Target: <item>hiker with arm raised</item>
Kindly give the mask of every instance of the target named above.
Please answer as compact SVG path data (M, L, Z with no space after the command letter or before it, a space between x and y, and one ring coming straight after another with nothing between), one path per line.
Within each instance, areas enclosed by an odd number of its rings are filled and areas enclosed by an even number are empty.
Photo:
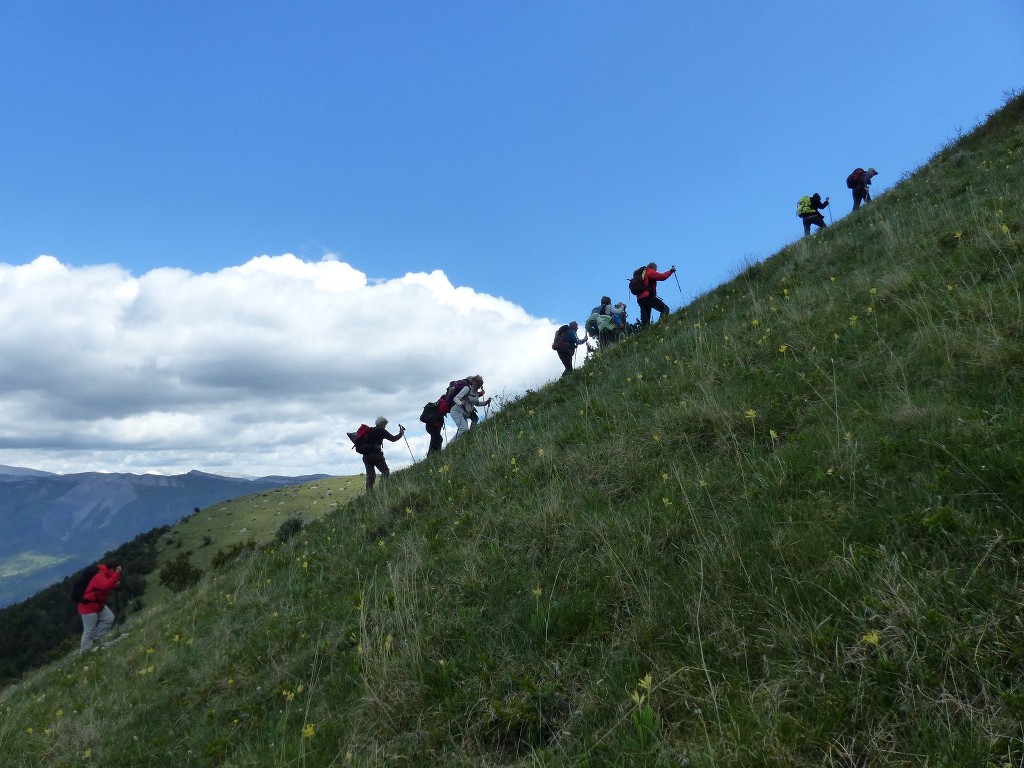
M657 263L651 262L645 267L639 269L634 272L634 279L630 281L630 290L636 295L640 311L640 326L644 327L650 325L652 310L659 310L659 322L663 315L670 312L669 308L657 295L657 283L666 280L676 272L676 268L673 264L667 272L657 272ZM642 285L633 286L636 280L642 281Z
M575 320L568 324L560 326L556 332L552 345L564 367L562 378L572 372L574 355L577 347L586 343L586 338L580 340L577 334L578 324Z
M819 230L826 227L824 218L819 211L825 208L829 205L829 199L827 196L823 202L818 192L812 194L814 195L801 197L798 202L797 211L797 215L802 219L804 231L804 236L809 236L811 226L816 225Z
M111 629L116 616L107 605L111 593L117 586L122 576L122 566L119 562L106 565L101 563L97 565L97 570L86 585L78 602L78 609L83 625L83 631L80 643L80 652L87 651Z
M380 472L382 481L388 478L390 471L384 457L382 444L385 439L391 442L396 442L404 436L405 427L400 424L398 434L391 434L386 429L388 421L385 417L381 416L376 419L375 424L363 437L359 451L361 453L366 473L365 486L367 491L373 488L376 480L376 471Z
M471 422L475 422L476 406L490 404L491 398L483 399L483 380L481 376L475 375L467 378L460 383L464 384L452 396L452 405L449 413L455 422L457 427L456 433L452 439L453 441L470 429Z

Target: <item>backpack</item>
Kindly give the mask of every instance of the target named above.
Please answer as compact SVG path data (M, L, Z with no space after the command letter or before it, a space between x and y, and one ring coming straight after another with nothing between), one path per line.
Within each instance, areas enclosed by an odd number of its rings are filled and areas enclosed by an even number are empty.
M865 172L863 168L858 167L848 176L846 182L848 188L852 189L860 184Z
M91 565L84 570L77 576L72 585L70 596L72 601L77 604L85 601L84 593L89 583L94 576L99 573L99 569L97 565Z
M365 443L365 439L371 429L371 427L365 424L360 424L356 431L347 433L348 436L353 444L353 449L358 453L363 453L366 447Z
M601 315L600 308L596 308L588 318L584 325L585 330L590 336L594 337L598 336L599 332L598 319Z
M425 404L420 416L420 421L426 424L431 424L437 422L439 418L439 408L438 403L433 401Z
M558 350L565 347L565 343L563 340L565 334L569 329L569 325L561 325L556 331L552 344L552 350Z
M469 385L469 381L464 379L450 381L445 393L438 402L439 415L443 416L450 411L454 403L455 396L465 387Z
M811 197L805 195L798 200L797 211L797 216L802 217L805 215L815 213L816 211L811 201Z
M634 296L638 296L647 290L647 286L645 278L646 267L641 267L633 271L633 275L628 284L629 290Z

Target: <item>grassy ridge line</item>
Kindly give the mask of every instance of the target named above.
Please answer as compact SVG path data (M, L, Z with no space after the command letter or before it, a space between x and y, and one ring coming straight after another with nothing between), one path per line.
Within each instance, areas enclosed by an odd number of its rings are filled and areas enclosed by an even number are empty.
M204 572L210 570L219 552L221 556L239 547L261 545L273 539L285 521L294 519L305 525L346 504L363 492L363 478L357 475L335 477L301 485L274 489L212 505L178 522L159 540L158 566L146 578L145 602L149 605L167 598L171 593L160 581L160 568L183 552L187 553L190 563Z
M648 765L781 765L1017 764L1021 759L1024 654L1020 628L1021 501L1022 245L1023 104L1019 98L972 136L945 150L912 178L821 235L797 243L561 382L523 398L436 458L392 476L387 486L312 525L291 542L250 555L154 610L117 645L34 675L0 702L0 753L5 765Z

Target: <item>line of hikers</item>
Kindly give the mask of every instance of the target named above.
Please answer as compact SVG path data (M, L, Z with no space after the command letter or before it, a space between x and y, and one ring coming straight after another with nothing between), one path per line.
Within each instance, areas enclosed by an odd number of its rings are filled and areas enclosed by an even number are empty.
M579 325L576 321L560 326L556 332L552 344L564 368L562 378L572 372L576 348L586 344L588 352L604 349L625 337L629 328L626 304L622 301L613 304L610 297L602 296L599 305L593 308L584 326L585 332L583 339L578 336ZM675 266L664 272L659 272L655 261L635 269L628 285L631 294L636 297L640 312L638 327L643 328L650 324L652 311L657 310L659 319L671 310L657 294L657 283L663 281L676 274ZM588 343L591 338L596 341L596 348Z
M552 346L564 368L562 378L572 373L576 349L586 344L589 352L604 349L625 337L629 328L627 308L624 302L613 303L609 296L603 296L587 318L583 339L578 336L579 326L576 320L560 326L555 333ZM441 450L445 416L450 415L456 424L455 441L478 421L477 406L489 406L491 398L484 399L483 378L477 374L463 379L453 380L440 398L425 405L419 417L430 437L428 455ZM375 485L377 473L384 479L391 473L383 454L383 440L394 442L404 438L406 428L400 424L398 434L387 432L388 420L382 416L377 418L373 427L362 423L355 432L348 433L354 448L362 457L366 473L365 486L368 491ZM658 321L671 310L657 294L657 284L676 274L675 265L660 273L655 262L636 268L628 283L630 293L636 297L640 312L638 328L650 325L652 312L658 310ZM797 214L803 221L805 236L809 235L811 226L827 227L820 211L829 206L829 197L823 201L817 192L798 201ZM873 168L857 168L847 177L847 187L852 190L854 212L863 203L871 200L869 187L877 171ZM589 345L591 338L596 342L596 347Z
M477 406L490 406L491 398L485 398L482 375L477 374L451 381L445 393L436 401L427 402L419 417L430 437L428 455L443 448L442 432L446 416L450 415L457 427L452 442L470 429L478 420ZM587 343L589 338L595 339L599 348L605 348L625 337L629 326L625 302L613 303L610 297L602 296L599 304L592 311L586 322L586 331L582 340L577 333L579 327L576 320L561 326L556 332L552 346L564 366L563 377L573 370L574 353L578 347ZM383 441L397 442L405 436L406 428L400 424L398 434L387 432L388 420L382 416L376 419L373 427L363 423L353 432L348 433L354 449L361 455L365 470L365 486L368 491L374 487L378 471L383 481L391 472L383 455ZM657 309L659 321L670 309L657 295L657 284L676 274L676 266L659 273L655 261L635 269L629 283L629 290L636 297L640 310L639 326L644 327L650 324L652 311Z
M812 225L817 226L819 230L827 227L823 215L819 212L829 206L829 199L827 195L823 202L820 195L817 191L813 195L801 197L798 201L797 208L797 216L802 219L804 232L804 236L809 236ZM871 181L878 173L873 167L866 169L858 167L849 174L846 181L848 188L852 191L853 203L853 211L857 210L862 203L871 201L870 189Z
M479 419L478 406L488 407L492 401L489 397L485 399L484 380L478 373L465 378L451 381L443 395L436 401L427 402L421 413L420 419L431 437L427 455L441 450L445 416L450 415L455 422L457 429L452 442L470 429ZM395 442L405 437L406 428L400 424L398 434L393 434L387 431L388 420L381 416L376 419L373 427L362 423L354 432L348 433L354 449L361 455L365 470L365 487L367 491L374 487L378 471L383 481L389 476L390 471L383 453L383 440Z

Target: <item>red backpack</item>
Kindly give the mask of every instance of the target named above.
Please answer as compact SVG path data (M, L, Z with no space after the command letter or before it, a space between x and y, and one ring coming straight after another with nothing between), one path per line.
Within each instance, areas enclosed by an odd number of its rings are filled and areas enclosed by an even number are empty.
M852 189L860 184L865 172L863 168L858 167L848 176L846 182L849 189Z
M360 424L356 431L347 433L347 435L353 443L353 449L362 454L365 447L364 442L367 435L372 428L366 424Z

